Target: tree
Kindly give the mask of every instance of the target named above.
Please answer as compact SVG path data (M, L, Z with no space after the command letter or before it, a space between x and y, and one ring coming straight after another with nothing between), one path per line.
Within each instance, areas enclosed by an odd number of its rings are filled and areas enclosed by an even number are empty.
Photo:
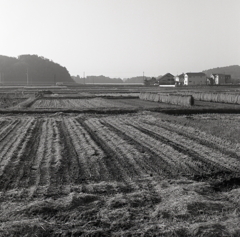
M4 80L5 84L18 85L27 85L27 76L30 81L31 79L31 84L40 85L51 85L56 84L56 82L70 83L74 83L74 82L66 68L48 59L41 56L35 55L25 55L21 55L17 58L13 58L5 56L0 56L0 72L4 73Z

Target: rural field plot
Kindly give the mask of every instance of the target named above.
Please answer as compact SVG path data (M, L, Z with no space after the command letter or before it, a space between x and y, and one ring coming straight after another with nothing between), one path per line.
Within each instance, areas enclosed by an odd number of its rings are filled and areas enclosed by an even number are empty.
M122 93L117 92L113 93L95 93L95 96L99 96L108 97L108 96L111 97L131 97L135 98L134 97L138 98L140 93L137 92L133 93L134 92L130 93L126 92Z
M5 93L1 93L0 91L0 109L4 108L8 108L16 105L19 103L23 102L25 100L30 96L28 95L26 95L22 93L16 93L18 92L14 93L15 92L9 93L11 92L7 93L7 92Z
M130 105L137 108L148 109L155 109L153 108L160 109L167 109L172 108L172 109L181 107L179 105L175 105L164 103L155 102L151 101L141 100L139 98L127 99L119 99L119 98L115 101L122 104L122 106L129 105Z
M162 120L166 120L177 126L184 127L189 127L198 131L201 131L207 137L212 135L216 137L221 137L224 141L231 142L235 148L236 152L238 150L240 143L240 135L239 137L240 129L240 118L239 114L229 114L219 113L221 114L213 113L205 113L203 114L192 114L184 115L172 116L161 114Z
M240 153L240 148L236 149L236 145L232 145L226 141L220 139L213 136L206 136L206 134L189 127L184 127L175 125L168 122L163 122L160 120L150 116L138 116L129 118L129 116L120 116L116 117L109 117L101 119L105 125L113 129L116 133L120 134L124 137L132 139L142 147L146 147L161 157L175 174L177 170L182 173L196 174L213 173L214 169L217 172L223 171L236 172L240 172L240 160L236 152ZM192 149L188 149L190 145Z
M61 99L57 98L55 99L40 99L35 102L32 106L32 108L41 108L45 109L45 108L49 109L64 108L62 109L73 108L85 108L89 109L102 108L113 108L120 107L129 108L132 106L128 105L123 105L115 101L111 101L104 99L100 98L84 99Z
M160 109L167 110L172 110L176 109L186 111L190 111L195 109L199 110L199 114L201 111L203 109L215 110L219 110L220 111L224 109L231 109L237 111L240 109L240 105L235 104L215 103L216 102L199 101L195 100L193 106L187 108L183 106L171 104L143 100L135 98L131 99L122 99L118 98L113 100L119 103L120 103L124 106L125 105L130 105L137 108L141 109L162 110Z
M92 236L111 235L118 236L135 234L142 235L152 235L160 233L164 236L197 236L214 232L218 237L225 233L235 236L240 233L238 225L240 205L235 198L239 189L235 189L225 193L216 193L208 181L219 175L227 175L235 177L240 171L239 151L234 144L213 135L209 135L195 128L174 123L148 112L134 115L103 115L84 114L76 116L66 115L0 116L0 209L1 213L0 222L0 236L75 236L88 235Z

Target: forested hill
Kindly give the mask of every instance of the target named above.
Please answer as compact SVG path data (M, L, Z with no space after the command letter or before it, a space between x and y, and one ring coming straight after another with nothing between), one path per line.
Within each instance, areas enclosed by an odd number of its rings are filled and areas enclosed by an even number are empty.
M240 79L240 66L236 65L232 65L234 66L219 67L203 71L205 73L209 76L213 73L218 74L216 73L223 74L230 74L233 79Z
M75 83L66 68L46 58L35 55L21 55L17 58L5 56L0 56L0 83L3 85L56 85L57 82L62 82L68 84Z

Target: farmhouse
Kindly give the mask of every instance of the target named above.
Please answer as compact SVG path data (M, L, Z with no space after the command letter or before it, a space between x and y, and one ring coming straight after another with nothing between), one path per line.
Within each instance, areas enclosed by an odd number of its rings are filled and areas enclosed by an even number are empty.
M206 85L207 81L206 76L206 74L201 72L195 73L191 73L191 72L189 73L185 73L184 76L184 85Z
M207 85L212 85L210 86L214 85L214 78L210 77L207 77Z
M174 75L170 74L171 73L166 73L165 75L157 79L160 86L161 85L175 85L175 82Z
M210 76L213 80L215 85L227 84L231 83L231 75L221 74L211 74L211 76Z
M178 85L183 85L184 83L184 73L181 74L176 76L175 77L175 84Z

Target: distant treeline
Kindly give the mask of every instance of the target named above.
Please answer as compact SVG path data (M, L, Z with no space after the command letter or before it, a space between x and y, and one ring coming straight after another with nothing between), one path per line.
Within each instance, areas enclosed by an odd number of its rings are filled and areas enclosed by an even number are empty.
M35 55L21 55L17 58L5 56L0 56L0 84L5 85L56 85L57 82L67 83L67 84L71 83L75 83L66 68L46 58Z
M101 75L102 76L88 76L85 78L81 77L78 75L76 76L72 76L72 79L76 82L81 84L94 83L139 83L143 83L147 81L152 80L154 79L155 81L160 78L162 77L160 76L156 77L147 77L139 76L133 77L126 79L116 78L112 78ZM240 83L240 66L236 65L232 65L234 66L220 67L206 70L202 71L209 77L212 74L226 74L231 75L231 80L233 84Z
M72 77L76 82L81 84L94 83L143 83L144 81L144 79L150 79L150 77L144 77L143 79L143 76L139 76L126 79L116 78L112 78L101 75L102 76L88 76L85 78L80 78L79 75L77 76L72 76Z

